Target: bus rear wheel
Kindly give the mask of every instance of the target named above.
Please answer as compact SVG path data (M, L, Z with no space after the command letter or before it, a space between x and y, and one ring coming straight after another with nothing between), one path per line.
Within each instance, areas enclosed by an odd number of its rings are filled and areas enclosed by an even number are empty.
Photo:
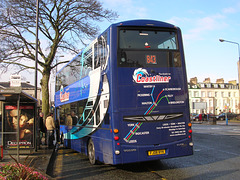
M95 163L96 165L95 151L94 143L93 142L91 138L88 143L88 156L90 163L94 165Z

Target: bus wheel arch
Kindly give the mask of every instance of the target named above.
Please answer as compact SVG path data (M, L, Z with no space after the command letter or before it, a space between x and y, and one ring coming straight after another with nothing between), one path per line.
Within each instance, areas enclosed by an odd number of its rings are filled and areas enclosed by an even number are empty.
M95 148L94 144L91 138L90 138L88 142L88 156L90 164L94 164L92 165L96 164Z

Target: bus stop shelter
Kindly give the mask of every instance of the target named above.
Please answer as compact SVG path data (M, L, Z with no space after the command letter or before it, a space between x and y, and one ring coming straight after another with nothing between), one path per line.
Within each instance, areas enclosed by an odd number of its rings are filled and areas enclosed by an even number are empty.
M36 148L36 131L37 99L36 99L24 92L23 92L21 87L10 87L12 88L0 89L0 101L3 103L2 108L2 144L4 149L8 151L9 154L30 154Z

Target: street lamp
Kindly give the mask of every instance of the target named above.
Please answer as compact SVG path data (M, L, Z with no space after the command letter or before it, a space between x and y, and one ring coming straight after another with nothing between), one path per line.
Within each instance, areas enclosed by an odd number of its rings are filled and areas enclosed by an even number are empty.
M236 44L238 45L238 49L239 57L239 62L240 60L240 48L239 43L235 42L222 39L219 39L220 42L226 42Z
M238 45L238 49L239 57L237 65L238 63L238 74L239 86L240 84L240 50L239 43L235 42L222 39L219 39L220 42L226 42ZM226 125L228 125L227 112L226 114ZM240 87L239 89L239 106L240 104Z

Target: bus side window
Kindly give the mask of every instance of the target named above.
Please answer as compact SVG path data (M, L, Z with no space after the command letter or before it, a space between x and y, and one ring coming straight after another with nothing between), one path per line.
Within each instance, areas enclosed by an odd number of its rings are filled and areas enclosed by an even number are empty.
M96 124L97 126L100 122L100 108L99 110L100 106L98 106L96 113Z
M105 67L106 65L108 54L109 53L107 47L107 32L103 34L98 40L98 54L101 67Z
M100 68L100 62L99 49L98 51L99 47L98 43L97 41L94 45L94 69L98 68L99 66Z
M92 69L92 59L93 61L92 56L92 48L89 49L89 50L84 53L82 61L83 61L83 66L81 70L81 78L83 78L87 76L88 76L89 73Z
M65 125L65 117L60 117L60 125Z
M104 120L104 124L110 124L109 113L106 113Z

